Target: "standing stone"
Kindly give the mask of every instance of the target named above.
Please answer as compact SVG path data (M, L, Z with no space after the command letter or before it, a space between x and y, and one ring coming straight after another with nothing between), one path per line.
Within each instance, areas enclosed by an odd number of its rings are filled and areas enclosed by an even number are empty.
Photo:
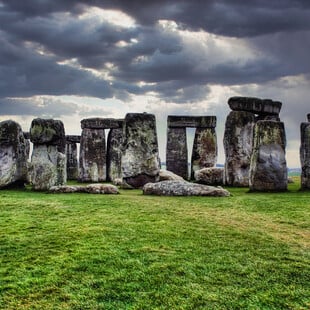
M217 139L216 135L215 128L197 128L195 134L193 146L192 156L191 163L191 179L195 179L194 178L195 171L199 170L203 168L212 167L216 165L217 159Z
M105 134L104 129L87 128L83 128L81 136L79 166L79 181L84 182L101 182L106 180L106 155L105 138Z
M302 123L300 128L301 132L301 143L300 150L301 172L301 189L310 189L310 123Z
M251 157L250 178L250 191L283 191L287 190L287 168L285 156L285 150L286 142L285 131L283 122L271 121L258 121L255 125L253 139L253 152Z
M169 127L168 125L167 135L166 158L166 169L180 176L184 179L188 179L188 153L187 146L186 127Z
M73 142L67 141L66 146L66 152L67 172L67 179L70 180L77 180L78 178L78 169L77 150L77 144Z
M24 137L23 132L19 124L13 121L8 120L0 122L0 188L8 186L17 185L23 185L27 180L27 161L29 153L29 144Z
M143 187L143 185L149 182L156 182L159 178L160 162L159 157L155 115L144 113L130 113L126 115L124 123L123 142L121 164L123 181L134 188L138 188Z
M120 120L119 128L112 128L109 132L107 140L107 178L108 180L113 182L118 179L122 178L121 160L122 152L123 130L123 121Z
M231 111L226 120L224 136L224 148L226 160L224 170L224 181L226 185L233 186L248 187L249 181L250 160L252 152L253 128L255 120L255 116L253 113L244 111Z
M308 122L310 122L310 113L308 114L307 115Z
M63 124L60 120L46 119L33 119L30 130L30 138L33 143L33 152L31 158L31 162L29 170L29 180L35 190L47 190L53 186L65 184L67 179L66 168L65 143L65 133Z

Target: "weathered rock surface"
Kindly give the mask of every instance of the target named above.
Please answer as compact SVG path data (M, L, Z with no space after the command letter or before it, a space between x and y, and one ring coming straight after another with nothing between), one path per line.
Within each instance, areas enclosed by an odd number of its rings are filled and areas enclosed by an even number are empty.
M86 128L91 129L105 129L120 128L120 126L119 119L109 118L86 118L88 119L83 119L81 122L81 127L82 129Z
M281 102L270 100L272 99L262 99L251 97L232 97L228 100L228 104L232 110L237 111L245 111L250 112L256 114L266 115L273 114L278 115L280 112L282 104Z
M199 170L203 168L212 167L216 165L217 159L217 139L216 135L215 128L197 128L195 134L192 153L191 164L191 178L193 180L195 171Z
M180 176L185 179L189 178L188 177L188 156L187 143L186 128L172 128L168 127L167 134L166 158L166 166L168 170Z
M19 124L10 120L0 122L0 188L10 186L19 185L19 184L23 185L27 180L27 162L29 154L29 144L24 137L23 132Z
M159 172L159 181L174 180L184 180L181 176L177 175L174 173L170 171L161 169Z
M97 183L99 184L90 184L86 186L73 185L69 186L69 185L58 186L54 186L49 189L49 192L54 193L74 193L78 192L80 193L101 194L119 194L118 188L116 186L108 184L103 184Z
M119 179L122 178L121 162L122 150L123 135L123 131L122 126L121 128L111 129L108 135L107 144L107 179L110 181L114 182L115 179Z
M194 178L197 182L201 184L212 185L223 185L224 183L224 169L222 168L215 167L211 167L209 168L204 168L200 170L195 171Z
M203 128L215 128L216 126L216 116L179 116L169 115L167 119L167 126L173 128L182 128L186 127Z
M70 180L77 180L78 178L78 167L77 150L77 146L75 142L69 142L67 139L66 148L66 156L67 162L66 160L67 170L67 179Z
M226 158L224 172L224 181L226 185L233 186L248 187L249 183L249 178L250 160L252 152L253 128L255 120L255 116L253 113L241 111L231 111L226 120L224 136L224 149Z
M158 145L155 116L151 114L143 113L130 113L125 116L124 124L122 152L121 164L122 170L122 177L125 182L135 188L139 188L149 182L156 182L159 178L160 162L159 158Z
M64 126L61 120L35 118L32 122L30 130L30 139L33 144L48 145L56 145L59 152L65 154L65 146L66 142Z
M80 135L66 135L66 142L76 143L80 143L81 137Z
M32 185L34 190L47 190L53 186L58 185L62 185L66 183L67 176L66 173L66 156L62 153L57 151L57 145L45 145L37 144L39 145L34 145L31 159L31 163L29 166L29 181Z
M301 189L310 189L310 123L302 123L300 127L301 135L300 157L302 171L301 172Z
M79 170L79 181L84 182L101 182L106 180L106 157L105 134L104 129L98 129L84 128L82 131L80 147Z
M282 122L270 121L259 121L255 124L254 131L253 150L251 158L250 177L250 181L249 183L251 191L285 191L287 188L287 168L285 156L285 151L286 141L284 125Z
M156 183L149 183L143 186L143 194L147 195L170 196L210 196L225 197L231 195L228 191L220 187L215 187L211 186L192 183L185 181L164 181Z

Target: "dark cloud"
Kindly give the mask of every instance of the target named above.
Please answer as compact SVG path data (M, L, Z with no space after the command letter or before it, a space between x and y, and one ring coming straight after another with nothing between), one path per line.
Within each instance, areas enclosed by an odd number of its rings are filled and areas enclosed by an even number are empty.
M126 101L131 99L131 95L141 95L152 92L160 99L177 103L198 101L208 94L210 84L233 85L254 83L258 84L279 79L285 76L307 74L310 69L307 52L310 46L310 1L286 0L261 0L245 1L237 0L149 1L136 0L132 1L119 0L113 1L102 0L82 1L60 0L40 1L0 0L0 97L21 97L37 95L68 95L91 96L101 98L116 98ZM90 7L120 10L135 19L135 26L125 28L95 16L84 17ZM196 45L200 45L200 55L195 45L184 39L181 31L204 31L213 34L240 39L226 46L217 45L215 37L203 43L196 39ZM168 20L175 23L175 30L158 24L158 20ZM252 51L251 57L245 57L238 46L242 40L248 53ZM94 70L98 71L102 75L94 74ZM221 60L217 55L222 53Z

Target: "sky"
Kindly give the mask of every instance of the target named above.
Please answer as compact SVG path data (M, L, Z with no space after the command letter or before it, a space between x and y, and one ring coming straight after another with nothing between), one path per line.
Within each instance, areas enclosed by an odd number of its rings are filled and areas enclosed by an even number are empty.
M217 115L217 134L219 150L218 163L224 163L223 136L226 118L229 112L228 99L233 96L247 96L272 99L283 103L280 118L285 124L287 140L287 162L289 167L299 167L300 123L306 121L310 108L310 0L173 0L169 1L121 0L108 1L104 0L0 0L0 120L13 119L21 125L24 131L29 131L32 119L37 117L61 119L67 134L81 134L80 119L92 117L123 118L128 112L146 112L155 114L156 118L161 160L165 161L167 115ZM194 132L189 129L189 145Z

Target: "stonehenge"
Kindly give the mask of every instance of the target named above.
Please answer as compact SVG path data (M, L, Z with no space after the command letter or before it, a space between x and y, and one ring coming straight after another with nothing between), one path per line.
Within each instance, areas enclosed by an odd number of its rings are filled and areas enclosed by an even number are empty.
M168 115L167 120L166 170L161 170L155 115L147 113L127 113L124 119L104 118L89 118L81 120L81 135L66 135L63 123L59 120L37 118L32 121L29 132L23 132L19 124L10 120L0 122L0 188L6 188L15 185L31 184L34 190L48 190L56 187L63 191L68 191L65 187L67 180L76 180L80 182L111 182L124 188L143 188L145 184L173 180L183 181L188 180L207 185L219 185L247 187L252 191L287 191L288 180L285 147L286 149L286 137L284 123L280 121L281 102L250 97L232 97L227 102L231 110L226 119L223 141L225 156L224 169L216 166L218 151L216 130L217 116L188 116ZM301 189L310 189L310 112L307 116L307 122L301 123L300 128L301 141L300 148L301 176ZM195 133L190 161L191 169L189 170L186 128L195 128ZM29 161L30 144L29 139L33 144L31 157Z
M192 153L191 164L191 178L193 178L195 171L207 167L212 167L216 164L217 156L217 141L215 129L216 125L216 116L175 116L169 115L167 119L167 135L166 158L166 162L167 170L172 172L188 180L188 156L186 130L187 127L196 128Z

